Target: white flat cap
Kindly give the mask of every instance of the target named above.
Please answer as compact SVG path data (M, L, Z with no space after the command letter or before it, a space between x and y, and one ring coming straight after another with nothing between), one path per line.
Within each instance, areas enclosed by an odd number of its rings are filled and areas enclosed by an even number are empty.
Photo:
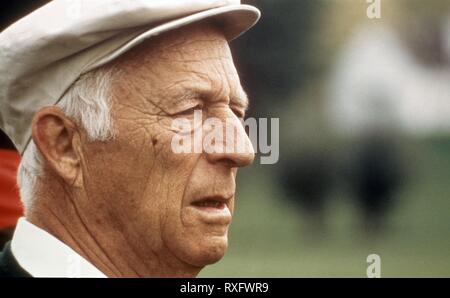
M201 20L212 19L223 28L226 38L230 41L252 27L258 20L260 16L259 10L252 6L240 4L240 0L54 0L13 24L0 34L0 126L12 140L19 151L23 153L31 138L31 123L34 113L42 107L56 104L68 89L81 75L109 62L148 38Z

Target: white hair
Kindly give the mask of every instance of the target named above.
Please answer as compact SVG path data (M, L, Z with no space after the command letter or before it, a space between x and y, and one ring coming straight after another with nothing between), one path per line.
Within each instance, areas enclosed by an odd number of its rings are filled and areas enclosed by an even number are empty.
M104 141L114 138L115 132L110 112L112 103L110 91L116 70L113 67L107 68L102 67L81 76L68 90L56 105L70 118L85 131L90 141ZM45 162L39 150L32 139L27 148L23 154L21 162L18 169L17 178L21 199L26 209L32 202L41 179L45 174Z

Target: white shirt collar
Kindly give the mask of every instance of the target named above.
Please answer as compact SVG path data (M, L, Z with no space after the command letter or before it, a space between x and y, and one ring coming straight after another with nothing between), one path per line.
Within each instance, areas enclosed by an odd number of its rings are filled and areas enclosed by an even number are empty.
M18 221L14 235L11 244L11 249L14 256L21 267L34 277L94 277L98 278L106 276L90 263L65 244L49 233L31 223L22 217Z

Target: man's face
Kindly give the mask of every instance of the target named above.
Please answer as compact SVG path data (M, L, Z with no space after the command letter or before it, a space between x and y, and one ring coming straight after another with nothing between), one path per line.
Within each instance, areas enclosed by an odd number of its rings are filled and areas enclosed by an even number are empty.
M119 77L113 87L113 102L112 115L117 134L116 139L105 142L92 142L84 141L82 166L84 189L86 196L83 209L90 210L84 217L87 222L96 226L100 244L106 250L117 249L131 261L142 262L142 267L159 265L168 268L183 266L201 267L219 260L225 253L227 246L227 233L234 207L236 168L251 164L254 156L250 141L246 135L246 151L242 153L174 153L171 147L171 140L177 132L172 126L172 120L182 117L192 120L195 110L202 109L203 119L214 116L224 122L227 118L240 128L237 134L245 134L238 119L245 114L246 102L227 42L221 32L211 25L195 25L163 35L132 50L117 60L116 67L120 70Z

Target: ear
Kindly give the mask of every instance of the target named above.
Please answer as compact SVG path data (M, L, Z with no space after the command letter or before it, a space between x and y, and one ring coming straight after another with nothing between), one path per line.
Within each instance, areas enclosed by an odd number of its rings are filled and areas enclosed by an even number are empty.
M49 167L69 185L77 187L81 187L82 183L82 179L80 153L80 138L77 127L57 106L44 107L35 113L32 123L32 137L34 142L46 161Z

